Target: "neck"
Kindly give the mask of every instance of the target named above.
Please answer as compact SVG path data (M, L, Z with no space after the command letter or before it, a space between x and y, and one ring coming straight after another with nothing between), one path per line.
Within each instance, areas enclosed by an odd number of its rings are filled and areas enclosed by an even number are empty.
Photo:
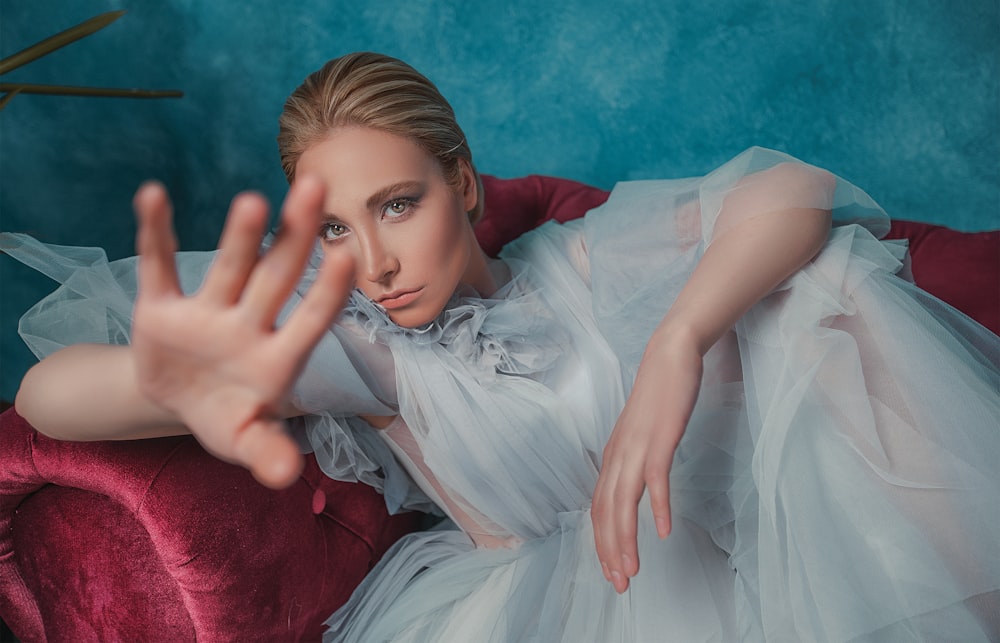
M491 268L492 262L480 246L474 235L470 226L469 233L472 237L472 249L468 267L463 282L474 289L483 297L488 297L494 294L500 285L500 279Z

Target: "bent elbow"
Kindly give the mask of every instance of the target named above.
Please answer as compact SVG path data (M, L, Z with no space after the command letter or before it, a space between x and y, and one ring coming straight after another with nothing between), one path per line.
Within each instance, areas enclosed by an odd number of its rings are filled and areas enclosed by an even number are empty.
M832 228L832 213L830 209L815 210L816 216L810 217L811 222L805 235L805 244L809 249L808 255L810 259L814 258L822 249L826 243L830 235Z
M42 433L55 438L39 428L45 422L40 422L39 411L41 404L40 399L41 395L37 364L26 372L15 395L14 404L14 411Z
M837 183L836 176L826 170L814 166L790 162L783 162L762 173L768 175L766 181L769 190L776 194L783 195L784 205L810 209L831 210Z
M727 195L712 231L713 243L734 229L748 223L753 226L763 226L782 236L793 235L803 245L814 248L813 255L825 242L831 230L833 197L836 187L836 177L827 171L809 166L787 162L746 177Z
M810 260L820 251L828 239L832 226L832 212L834 195L837 183L835 175L823 169L808 165L786 162L777 165L769 170L771 174L768 178L771 188L785 200L781 205L791 214L785 218L785 225L794 225L796 243L801 249L800 255Z

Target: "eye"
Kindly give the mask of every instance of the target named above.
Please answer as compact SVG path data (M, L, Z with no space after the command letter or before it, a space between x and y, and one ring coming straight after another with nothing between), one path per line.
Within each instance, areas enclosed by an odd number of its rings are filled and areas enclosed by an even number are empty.
M397 198L390 201L384 206L383 211L384 216L393 219L402 217L408 214L415 205L417 200L408 197Z
M325 241L330 242L338 240L349 232L349 229L342 223L332 221L322 224L319 233L320 238Z

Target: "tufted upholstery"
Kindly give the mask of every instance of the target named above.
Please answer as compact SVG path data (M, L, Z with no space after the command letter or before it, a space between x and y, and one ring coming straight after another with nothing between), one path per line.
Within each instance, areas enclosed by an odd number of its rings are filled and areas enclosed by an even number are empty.
M66 443L42 437L11 409L0 415L0 616L23 641L240 640L282 641L319 639L323 620L341 604L393 541L420 525L421 515L387 516L381 498L368 486L330 481L309 457L302 478L289 489L274 492L257 484L246 471L210 457L191 436L132 442ZM910 238L915 280L930 292L956 306L996 332L1000 332L1000 232L962 233L936 226L898 220L889 236ZM607 192L567 180L536 176L508 180L485 176L486 211L476 231L486 251L494 255L506 242L549 219L567 221L606 200Z

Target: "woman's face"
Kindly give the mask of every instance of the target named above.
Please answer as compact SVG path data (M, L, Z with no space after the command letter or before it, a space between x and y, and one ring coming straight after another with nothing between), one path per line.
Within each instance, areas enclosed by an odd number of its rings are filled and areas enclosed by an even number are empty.
M475 206L477 195L471 168L463 162L463 185L458 188L447 185L439 163L409 139L361 126L335 129L330 136L304 151L296 166L296 176L312 175L320 178L327 188L320 236L326 253L350 253L356 265L356 286L385 308L390 318L402 327L418 327L436 318L461 282L480 287L484 265L466 213Z

